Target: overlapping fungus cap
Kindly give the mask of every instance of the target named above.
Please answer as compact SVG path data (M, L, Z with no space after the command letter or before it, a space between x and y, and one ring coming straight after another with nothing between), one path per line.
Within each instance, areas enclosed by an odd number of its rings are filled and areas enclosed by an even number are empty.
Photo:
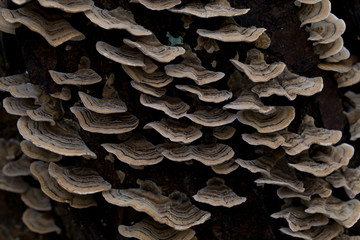
M93 4L94 4L92 0L73 0L70 2L66 0L39 0L40 5L47 8L55 8L60 9L63 11L72 13L83 12L89 10Z
M27 206L32 209L39 211L51 211L52 207L50 201L50 200L41 190L41 189L33 187L29 187L27 191L21 194L21 199L25 204Z
M52 162L51 161L48 168L50 176L53 177L60 186L71 193L74 193L84 195L104 191L111 189L111 184L106 181L94 170L90 168L78 167L62 167Z
M80 195L68 192L58 184L56 180L50 176L48 169L49 164L41 161L37 161L32 163L30 169L32 174L36 177L40 184L42 192L54 201L68 203L75 208L86 208L97 205L92 195Z
M336 63L350 58L350 54L349 50L345 47L343 47L339 52L331 56L326 58L325 61L331 63Z
M35 105L34 100L34 99L19 98L11 97L7 97L3 99L3 106L7 113L8 112L10 114L20 116L27 116L27 110L34 110L40 107L38 106L40 105Z
M161 97L165 95L166 93L166 89L164 88L156 88L146 84L142 83L136 82L132 80L130 83L132 87L141 92L155 97Z
M360 217L360 201L356 199L353 199L345 202L333 196L328 197L330 198L315 198L308 202L304 202L307 207L305 212L310 213L320 213L334 220L345 227L348 228L352 227L357 221Z
M150 36L145 36L137 37L135 41L130 40L125 38L123 41L124 43L133 48L137 48L146 55L152 58L157 61L162 62L169 62L176 58L177 57L185 53L185 49L181 47L175 46L168 46L161 44L155 35L148 35Z
M25 139L31 142L36 146L57 154L67 156L89 156L96 159L96 155L88 148L79 135L77 127L74 122L66 120L62 122L56 122L55 126L51 126L49 122L38 122L34 121L27 117L22 117L17 121L17 126L20 133Z
M354 153L354 148L350 145L345 143L335 147L333 146L326 147L316 146L311 149L300 154L289 158L289 165L302 172L306 172L318 177L324 177L330 174L336 170L344 166L347 166Z
M331 9L331 2L328 0L320 0L320 1L314 4L303 4L299 12L299 19L301 23L301 26L306 25L304 24L315 23L324 20L329 16Z
M326 181L328 181L335 188L339 188L343 187L346 193L350 199L352 199L356 197L356 195L360 193L360 168L349 168L345 167L342 169L340 169L334 172L330 175L326 177Z
M101 81L103 81L102 80L101 76L94 71L95 70L90 69L90 62L89 58L83 56L80 60L79 68L76 72L72 73L65 73L52 70L49 70L49 73L54 82L61 85L65 84L68 85L89 85L97 83Z
M265 28L257 28L254 26L247 28L238 25L236 21L232 18L226 18L221 25L220 29L216 30L199 29L196 31L200 36L209 38L225 42L253 42L257 40L266 30Z
M259 83L255 85L250 90L255 93L260 97L268 97L272 95L284 96L290 100L294 100L298 95L307 96L311 96L319 92L323 89L323 81L322 77L311 78L300 76L296 74L292 73L285 67L284 71L279 75L275 78L263 83Z
M336 73L334 74L334 78L336 79L339 88L343 87L347 87L353 85L354 85L359 82L360 82L360 63L357 63L353 65L349 71L342 73Z
M171 83L173 80L173 78L167 75L163 72L159 70L157 70L151 73L148 73L141 69L142 68L128 66L126 65L122 65L123 70L130 76L130 78L139 83L141 83L149 85L153 87L158 88L164 87Z
M323 44L316 44L313 49L314 49L315 54L319 55L319 59L325 59L340 52L344 45L344 42L342 37L340 37L335 40L335 41L329 43Z
M286 66L283 62L277 62L269 64L265 62L263 53L256 49L252 49L247 52L247 56L246 63L240 62L234 59L230 59L233 65L239 70L245 73L251 81L256 82L266 82L273 78L279 76L284 70Z
M194 52L193 53L188 45L185 45L186 52L183 56L182 54L183 60L180 64L169 64L164 67L167 75L178 78L189 78L193 80L198 85L202 85L217 81L223 78L225 74L221 72L216 72L208 70L201 65L201 61Z
M199 97L199 99L205 102L210 102L219 103L227 100L232 98L232 94L230 91L224 90L219 90L215 88L213 88L209 86L205 86L201 87L192 85L176 85L175 87L178 89L195 94Z
M16 193L23 193L27 190L29 186L27 182L24 181L22 177L18 176L19 177L13 177L5 176L1 171L0 174L0 189L11 192Z
M5 140L4 138L0 138L0 168L2 168L4 164L5 164L10 161L15 159L21 155L21 151L20 146L18 141L14 139Z
M198 139L202 136L202 132L197 127L169 118L168 120L162 119L160 121L156 121L148 123L144 126L144 129L154 129L164 137L169 139L170 141L175 142L190 143Z
M264 105L258 96L254 93L247 89L243 89L245 90L242 90L238 98L235 100L223 106L223 109L244 110L250 110L264 114L270 114L276 112L276 107L272 106L268 106Z
M31 0L11 0L12 2L18 5L23 5L28 2L33 1Z
M329 197L332 193L332 189L329 183L326 181L320 178L312 178L308 177L303 181L304 185L305 191L301 192L297 192L293 190L286 187L281 187L277 190L277 194L281 199L288 198L292 198L296 197L307 201L310 201L312 196L317 195L318 195L322 198L324 198Z
M134 3L139 3L151 10L164 10L169 9L181 3L181 0L160 0L162 1L156 0L132 0L129 2Z
M325 19L321 21L312 23L311 26L305 29L309 32L309 36L308 40L315 41L318 43L322 43L323 44L332 42L339 38L345 31L346 26L344 21L342 19L338 19L334 14L330 13L328 17Z
M153 240L192 240L195 235L195 230L189 229L182 231L178 231L164 224L161 224L149 218L146 218L141 221L131 226L119 225L118 230L121 235L128 238L144 239Z
M257 146L260 145L266 146L272 149L275 149L281 146L285 143L285 138L280 134L284 131L280 131L278 132L267 133L263 133L255 132L250 134L246 133L242 134L242 139L249 144Z
M42 101L40 99L45 93L41 88L39 85L37 85L30 83L24 83L22 84L9 86L8 89L8 90L13 97L20 98L30 98L35 99L35 103L40 102Z
M215 40L213 39L208 38L199 36L197 39L197 46L194 48L193 49L197 51L204 49L210 54L211 54L220 50L220 48Z
M21 73L23 74L19 74L2 77L0 79L0 90L3 91L9 91L8 88L9 86L13 86L22 84L30 82L30 81L29 77L27 73Z
M133 14L131 12L124 9L120 6L116 8L111 10L101 9L94 5L87 11L85 11L85 15L90 19L90 21L101 27L105 29L123 29L127 31L131 34L136 36L140 36L151 35L152 33L151 31L146 29L140 25L135 22Z
M227 140L229 139L235 134L236 130L234 127L228 126L219 126L221 127L217 127L213 128L213 136L218 139L221 140Z
M122 113L127 111L127 107L126 105L121 99L117 98L104 98L100 99L87 94L83 92L79 91L78 93L81 100L84 106L88 109L94 112L104 114L118 113Z
M140 103L144 106L163 111L165 114L173 118L178 119L186 115L187 112L190 108L190 106L177 97L163 96L159 98L155 98L151 96L145 94L141 94L140 97Z
M105 191L102 193L105 200L114 205L125 207L131 207L138 211L144 212L151 216L156 222L163 223L177 230L185 230L195 225L201 224L210 218L210 213L203 211L192 205L190 201L184 193L176 192L172 193L169 197L163 196L158 186L153 182L148 180L141 183L140 188L122 189L112 189L109 191Z
M163 157L153 144L147 140L144 136L136 134L126 141L120 144L106 143L100 145L105 148L106 151L113 154L121 161L133 166L140 166L153 165L158 163L162 161Z
M168 10L175 13L179 13L196 16L201 18L224 17L231 17L243 15L247 13L250 9L240 9L232 8L230 4L227 0L211 0L209 3L205 4L200 1L195 1L191 3L188 3L181 7L177 8L175 7Z
M290 236L304 239L309 240L330 240L339 235L343 230L343 229L340 225L335 222L331 223L333 224L330 224L318 227L314 227L309 230L300 231L294 232L289 228L280 228L280 231Z
M71 98L71 90L69 88L65 87L64 87L59 91L55 92L49 95L53 98L59 99L65 101L69 101Z
M122 45L121 47L115 47L107 43L100 41L99 40L96 44L96 48L99 53L109 59L118 63L130 66L137 67L142 67L144 71L148 72L147 69L149 68L155 71L157 67L152 61L137 49L136 48L132 48L126 45Z
M38 33L46 39L51 46L56 47L65 42L69 40L78 41L84 40L85 36L80 32L75 29L64 19L50 21L40 14L41 9L34 4L29 4L25 6L14 10L5 9L1 9L1 14L7 22L14 23L20 23L26 26L31 30Z
M209 204L213 206L222 206L230 208L231 207L242 204L246 201L246 197L240 197L235 193L232 190L232 189L225 185L225 183L223 179L216 177L212 178L207 181L207 186L199 190L193 197L196 201Z
M348 58L348 59L337 62L321 62L316 66L320 69L327 71L331 71L340 73L344 73L350 71L352 68L353 62L352 58Z
M164 156L170 160L179 162L191 160L196 160L202 163L207 166L211 166L220 164L231 159L235 154L233 150L230 146L219 143L214 144L207 144L193 145L187 146L179 144L164 144L161 146L159 148Z
M48 102L43 103L40 107L34 110L31 109L26 111L28 116L33 120L35 121L39 121L48 122L53 126L55 125L55 121L61 120L63 117L64 113L64 109L63 109L61 100L52 98L52 99Z
M19 23L11 23L6 21L4 17L0 13L0 31L3 32L10 34L15 34L16 27L17 28L21 26L21 24ZM0 12L5 7L3 6L0 7Z
M304 212L306 208L305 206L299 206L297 207L291 206L285 208L278 212L271 214L271 217L278 219L279 218L283 218L288 222L289 226L290 229L294 232L308 230L313 227L323 226L328 224L329 221L327 217L321 214L312 214Z
M203 126L212 127L216 127L226 125L231 123L236 119L236 115L232 113L217 108L213 108L209 106L202 108L200 108L192 113L186 113L185 116L186 117L190 119L192 121Z
M2 173L7 176L11 177L20 176L25 176L30 175L30 165L33 161L33 160L25 155L22 155L19 159L11 161L4 165L2 169Z
M35 159L47 162L56 162L61 160L62 159L62 155L57 154L42 148L40 148L34 145L31 141L25 140L24 140L20 142L21 151L27 156L33 159Z
M220 174L228 174L236 170L239 166L240 165L236 163L234 159L230 159L230 160L224 162L220 164L211 166L212 169L215 173Z
M44 213L38 212L30 208L29 208L27 209L26 209L22 216L22 220L27 227L32 231L37 233L44 234L52 232L56 232L57 234L61 234L61 229L56 225L54 220L48 213Z
M70 110L75 115L78 120L81 127L85 130L90 132L108 134L119 134L129 132L136 128L139 122L139 120L133 115L127 112L123 113L115 113L103 114L94 112L86 108L82 107L71 107Z
M242 110L237 113L237 118L242 124L249 125L255 128L258 132L263 133L268 133L278 131L288 127L295 117L295 108L291 106L280 106L276 108L275 106L276 110L266 114L264 114L250 110Z

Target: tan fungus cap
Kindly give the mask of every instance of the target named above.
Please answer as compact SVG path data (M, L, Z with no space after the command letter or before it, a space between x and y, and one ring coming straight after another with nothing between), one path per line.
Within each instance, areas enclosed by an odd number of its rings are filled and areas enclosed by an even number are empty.
M135 3L139 3L146 7L147 8L153 10L162 10L169 9L181 3L181 0L130 0L130 2Z
M27 116L27 110L34 110L38 108L39 108L39 106L35 104L33 99L28 99L11 97L7 97L3 99L3 107L5 108L6 112L13 115L22 116Z
M51 211L52 209L51 203L49 198L41 191L41 189L33 187L29 187L27 191L21 194L21 198L25 205L35 210L40 211Z
M27 73L21 73L23 74L19 74L2 77L0 79L0 90L3 91L9 91L8 88L9 86L13 86L22 84L30 82L30 81L29 77Z
M55 8L60 9L63 11L72 13L83 12L87 10L91 9L92 5L94 4L92 0L73 0L70 2L67 0L39 0L40 5L46 8Z
M132 87L141 92L155 97L161 97L165 95L166 91L166 89L164 88L156 88L144 83L140 83L132 80L130 83Z
M327 18L329 15L331 11L331 4L330 0L320 0L319 2L312 4L303 4L299 12L299 18L302 26L306 24L319 22Z
M48 213L44 213L38 212L30 208L29 208L27 209L26 209L22 216L22 220L27 227L32 231L41 234L45 234L53 232L56 232L57 234L61 234L61 229L56 225L54 220Z
M36 146L31 142L27 140L23 140L20 144L21 150L24 154L33 159L35 159L47 162L56 162L61 160L62 159L62 155L61 155L54 153L42 148L40 148Z
M205 86L201 87L192 85L175 85L176 88L181 90L195 94L199 97L199 99L205 102L210 102L219 103L228 100L232 98L232 94L230 91L224 90L219 90L215 88L213 88L209 86Z
M196 110L195 112L186 114L185 117L189 118L192 121L203 126L212 127L216 127L226 125L231 123L236 119L236 115L232 113L225 111L224 110L215 108L207 107L208 108Z
M123 70L130 76L130 78L139 83L141 83L149 85L153 87L158 88L164 87L171 83L173 80L173 78L167 75L163 72L158 70L151 73L148 73L141 69L142 68L128 66L126 65L122 65Z
M236 170L239 166L240 165L236 163L234 159L230 159L230 160L224 162L220 164L211 166L212 169L215 173L220 174L228 174Z
M291 236L308 240L331 240L343 231L343 229L340 225L335 222L331 223L333 224L330 224L318 227L314 227L309 230L294 232L289 228L280 228L280 231L283 233Z
M127 107L125 103L121 100L117 98L104 98L102 99L96 98L83 92L79 91L78 93L81 100L85 107L90 110L97 113L107 114L116 113L122 113L127 111Z

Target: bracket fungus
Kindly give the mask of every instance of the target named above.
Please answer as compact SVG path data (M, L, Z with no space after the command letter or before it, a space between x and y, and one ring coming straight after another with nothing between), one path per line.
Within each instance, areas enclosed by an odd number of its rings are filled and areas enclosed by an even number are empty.
M185 117L189 118L190 120L200 125L210 127L216 127L226 125L231 123L236 119L236 115L232 113L220 109L208 107L208 108L196 110L195 112L191 113L187 113L186 112Z
M157 10L157 11L169 9L181 3L181 0L130 0L130 2L135 3L139 3L151 10Z
M65 12L75 13L79 12L83 12L88 10L91 9L92 5L94 4L92 0L74 0L70 2L69 2L65 0L39 0L40 5L44 7L51 8L55 8L60 9Z
M103 99L96 98L83 92L79 91L78 93L81 100L85 107L90 110L94 112L103 114L122 113L127 111L127 109L126 104L121 100L118 98L101 98Z
M61 233L61 229L56 225L54 219L50 217L47 213L44 213L38 212L30 208L28 208L23 214L22 219L25 225L32 231L42 234L53 232L55 232L59 235Z
M33 187L29 187L27 191L21 194L21 199L25 204L27 206L32 209L39 211L51 211L52 207L50 201L50 200L41 190L41 189Z

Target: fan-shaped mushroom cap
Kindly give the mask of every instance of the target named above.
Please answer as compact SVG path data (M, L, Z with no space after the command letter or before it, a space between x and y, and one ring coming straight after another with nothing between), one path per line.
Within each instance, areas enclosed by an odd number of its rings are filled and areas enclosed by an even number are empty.
M102 114L94 112L86 108L82 107L71 107L70 110L75 115L78 120L81 127L85 130L91 132L107 134L119 134L128 132L136 128L139 122L137 118L131 114L127 113L122 113Z
M222 144L216 143L218 144L206 144L194 145L186 146L178 144L164 144L160 146L161 152L165 157L173 161L186 161L194 159L202 163L207 166L211 166L220 164L231 159L235 154L232 148L228 145Z
M18 5L22 5L28 2L33 1L31 0L11 0L12 2Z
M189 78L195 81L196 84L201 85L217 81L223 78L225 74L221 72L216 72L208 70L201 65L201 61L196 54L192 52L189 46L185 45L186 52L183 56L183 61L178 64L169 64L165 66L165 70L167 75L174 77L181 78Z
M277 190L277 194L281 199L286 198L292 198L296 197L307 201L310 201L312 196L317 195L318 195L322 198L324 198L328 197L332 194L332 190L330 184L326 181L320 178L306 178L304 182L303 181L305 190L304 192L297 192L293 190L286 187L281 187Z
M251 91L255 93L260 97L268 97L274 94L287 97L289 100L293 100L299 95L306 96L310 96L315 94L319 92L323 89L323 81L322 77L311 78L300 76L296 74L291 73L286 67L281 74L275 78L263 83L259 83L252 87Z
M34 110L38 108L39 106L34 104L34 100L32 99L27 99L11 97L7 97L3 99L3 106L8 113L13 115L22 116L27 116L27 110Z
M102 80L101 76L97 74L94 70L90 69L79 69L79 70L73 73L64 73L51 70L49 70L49 73L51 77L55 82L56 83L61 85L65 84L70 85L89 85L97 83L101 81L103 81Z
M38 33L46 39L51 46L56 47L61 44L69 40L78 41L85 39L85 36L80 32L73 28L65 19L61 19L53 21L49 21L39 14L38 8L34 5L27 5L27 6L19 8L15 10L1 9L1 14L7 22L14 23L20 23L26 26L31 30Z
M128 238L144 239L153 240L192 240L196 232L191 229L189 229L182 231L178 231L171 228L167 225L161 224L151 219L147 218L131 226L119 225L118 230L121 235Z
M10 34L15 34L16 27L17 28L21 26L21 24L19 23L10 23L6 21L4 17L0 13L0 31L3 32ZM1 12L3 8L1 6L0 11Z
M223 23L220 29L216 30L213 30L199 29L196 31L200 36L209 38L225 42L253 42L257 40L260 36L260 35L266 31L266 29L264 28L257 28L254 26L252 26L248 28L243 27L237 24L235 20L231 18L232 19L226 19Z
M229 139L235 134L236 130L236 129L230 126L222 126L218 127L215 127L213 130L213 136L218 139L222 140L226 140Z
M300 7L301 5L301 3L308 4L315 4L322 1L323 0L296 0L295 3L296 6L298 6L298 3Z
M321 21L325 19L329 16L331 9L331 2L328 0L322 0L314 4L303 4L299 12L299 18L301 22L301 26L302 26L306 24L313 23Z
M22 216L22 220L27 227L32 231L37 233L44 234L52 232L56 232L57 234L61 234L61 229L56 225L54 219L47 213L41 213L34 210L30 208L29 208L27 209L26 209Z
M282 130L278 132L264 133L255 132L250 134L242 134L242 139L246 142L251 145L263 145L273 149L275 149L285 144L286 139L281 135Z
M48 122L36 122L32 120L27 117L22 117L17 121L17 126L20 133L26 140L28 140L38 147L43 148L52 152L56 153L60 155L69 156L88 156L96 158L96 156L85 144L82 140L78 133L77 127L72 122L68 121L61 122L57 122L55 126L51 126Z
M2 77L0 79L0 90L5 91L9 91L8 88L9 86L13 86L22 84L30 82L30 81L29 77L27 73L21 73L23 74L19 74Z
M25 155L23 155L17 160L8 162L8 163L4 165L2 169L2 173L6 176L12 177L19 176L25 176L30 175L30 164L34 161Z
M20 98L32 98L36 100L37 101L39 101L40 97L44 94L44 92L39 85L37 85L30 83L25 83L23 84L16 85L10 86L9 85L8 90L13 97Z
M310 27L309 27L305 29L309 32L309 36L308 40L315 41L322 44L329 43L334 41L340 37L345 31L346 26L344 21L341 19L337 18L334 14L330 13L328 17L325 19L321 21L312 23Z
M153 165L158 163L162 161L163 157L159 151L157 150L155 146L144 137L140 135L137 135L124 142L120 144L113 144L109 143L101 144L101 146L105 148L105 150L109 152L114 154L119 160L133 166L140 166Z
M342 233L341 233L336 237L332 239L337 240L360 240L360 236L350 236L346 234Z
M353 64L352 58L348 58L348 59L340 61L341 62L321 62L316 66L320 69L327 71L331 71L341 73L345 73L351 70L352 68L352 62Z
M60 9L63 11L72 13L83 12L88 10L91 9L92 5L94 4L92 0L73 0L70 2L66 0L39 0L40 5L47 8L55 8Z
M350 53L348 49L345 47L343 47L339 52L333 55L326 58L325 61L327 62L336 63L341 61L344 60L348 59L350 57Z
M186 113L190 108L190 106L184 102L179 98L175 97L164 96L160 98L155 98L151 96L145 94L141 94L140 97L140 103L145 106L148 107L159 110L163 111L167 115L176 119L178 119L186 115Z
M29 186L27 182L24 181L22 177L18 176L19 177L13 177L5 176L0 170L0 189L3 190L15 193L23 193L27 190Z
M49 164L40 161L36 161L31 164L30 169L32 174L36 177L40 184L42 191L49 197L53 200L58 202L62 202L69 203L71 207L78 208L85 208L97 205L92 195L80 195L68 192L59 185L55 179L50 176L48 169Z
M166 91L166 89L164 88L156 88L151 86L147 84L135 82L136 81L131 81L130 83L132 87L143 93L156 97L161 97L165 95Z
M280 231L283 233L291 236L308 240L330 240L337 236L339 233L343 231L343 229L340 225L335 222L331 224L329 224L324 226L314 227L309 230L294 232L289 228L280 228Z
M197 39L197 46L193 49L196 51L198 51L204 49L210 54L211 54L220 50L220 48L217 43L214 39L207 38L205 37L199 36Z
M304 212L311 213L319 213L323 214L328 217L333 219L345 227L348 228L352 227L357 221L360 217L360 201L356 199L350 200L345 202L332 196L328 198L315 198L305 204L309 207Z
M248 64L243 63L238 61L234 59L230 59L231 63L239 70L243 72L254 82L266 82L273 78L279 76L284 70L286 66L283 62L277 62L269 64L265 62L263 53L256 49L252 49L247 52L247 60Z
M227 100L232 98L232 94L230 91L224 90L218 90L218 89L207 86L199 87L200 86L186 85L176 85L175 87L180 90L190 92L197 95L199 99L205 102L210 102L219 103Z
M303 153L296 156L290 158L291 163L288 164L293 167L299 171L306 172L318 177L324 177L343 166L347 166L350 160L354 153L354 148L350 145L345 143L335 147L331 146L327 147L319 147L318 150L313 150L311 156L307 153Z
M151 129L151 128L155 130L163 136L170 139L170 141L175 142L190 143L198 139L202 136L202 132L197 128L194 126L179 122L179 121L169 118L171 119L165 120L166 119L161 119L161 121L156 121L148 123L144 126L144 129Z
M326 177L326 181L330 183L333 187L338 188L343 187L346 193L350 199L351 199L355 198L358 193L360 193L360 169L359 167L357 168L347 168L344 170L338 170L334 172L330 175Z
M176 58L176 57L181 55L185 53L185 49L181 47L175 46L170 46L162 45L159 41L155 36L156 35L149 35L151 36L146 36L138 37L135 42L129 39L124 39L123 42L129 46L133 48L137 48L146 55L152 58L157 61L162 62L169 62Z
M130 78L139 83L141 83L149 85L156 88L160 88L165 86L172 82L173 78L169 76L168 76L163 72L159 71L155 71L151 73L146 72L140 68L127 66L126 65L122 65L123 70L130 76Z
M51 211L52 207L50 201L50 200L41 190L41 189L33 187L29 187L29 189L25 192L21 194L21 198L27 207L28 205L28 207L38 211Z
M236 115L232 113L222 110L223 109L212 108L208 107L210 108L201 109L194 111L196 112L191 113L187 113L185 116L194 122L203 126L212 127L216 127L221 126L232 123L236 118Z
M265 133L274 132L285 128L291 123L295 116L295 108L291 106L281 106L276 108L276 110L267 114L264 114L248 110L239 111L237 114L237 118L242 124L249 125L257 129L257 131L261 133Z
M212 169L215 173L220 174L228 174L236 170L239 166L240 165L236 163L234 159L230 159L230 160L224 162L220 164L211 166Z
M52 99L52 101L47 103L43 103L40 107L34 110L27 110L27 114L32 120L37 121L42 121L49 122L53 126L55 125L55 121L62 119L64 111L62 105L61 101L57 99Z
M69 88L65 87L63 87L60 91L50 94L51 97L62 100L67 101L69 101L71 98L71 90Z
M336 54L339 52L340 52L344 45L342 37L338 37L335 41L329 43L323 44L316 44L313 49L314 49L315 54L319 55L319 59L324 59Z
M181 3L181 0L132 0L129 2L135 3L139 3L146 7L147 8L153 10L162 10L169 9Z
M102 194L106 201L115 205L125 207L131 207L138 211L144 212L151 216L156 221L167 225L177 230L185 230L195 225L201 224L210 218L210 213L203 211L192 205L190 201L184 193L176 192L173 193L168 197L163 196L156 184L150 181L144 181L139 188L125 189L112 189L109 191L104 191Z
M252 110L261 113L266 114L270 114L275 111L276 111L276 107L272 106L265 106L260 99L256 94L247 89L242 90L242 91L237 99L223 106L223 109L245 110Z
M354 64L350 70L346 72L342 73L336 73L334 74L334 78L336 79L339 88L343 87L347 87L353 85L354 85L359 82L360 82L360 62L355 64Z
M54 153L42 148L40 148L36 146L31 142L27 140L23 140L20 144L21 150L24 154L33 159L35 159L47 162L56 162L61 160L62 159L62 155L61 155Z
M88 17L92 22L101 27L105 29L123 29L127 31L131 34L137 36L151 35L153 33L135 22L133 14L131 12L124 9L120 6L112 10L101 9L93 5L89 10L85 12L86 17Z
M118 48L111 45L105 42L99 41L96 44L96 48L99 53L109 59L118 63L131 66L138 67L146 68L146 63L147 65L149 61L150 62L154 65L154 63L138 50L136 49L130 48L129 46L125 45L122 46Z
M97 113L107 114L116 113L122 113L127 111L127 108L125 103L121 100L117 98L110 99L108 98L99 99L89 95L83 92L79 91L78 93L81 100L85 107L90 110Z
M179 8L172 8L168 10L175 13L180 13L184 14L193 15L201 18L224 17L231 17L243 15L247 13L250 9L240 9L232 8L230 4L227 0L213 0L208 3L204 4L200 1L195 2L186 4L186 5Z
M207 181L207 186L199 190L193 197L196 201L209 204L213 206L222 206L230 208L231 207L242 204L246 201L246 197L240 197L233 192L232 189L225 185L225 183L223 179L215 177L213 177Z
M291 206L281 210L281 211L271 214L271 217L278 219L279 218L283 218L288 222L289 226L290 229L295 232L306 230L308 230L313 227L323 226L328 224L329 221L327 217L321 214L311 214L304 212L306 208L305 206L301 206L295 207Z
M94 170L89 168L79 167L62 167L52 162L51 161L48 168L50 176L53 177L60 186L71 193L74 193L82 195L90 194L103 191L110 190L112 185L106 181Z

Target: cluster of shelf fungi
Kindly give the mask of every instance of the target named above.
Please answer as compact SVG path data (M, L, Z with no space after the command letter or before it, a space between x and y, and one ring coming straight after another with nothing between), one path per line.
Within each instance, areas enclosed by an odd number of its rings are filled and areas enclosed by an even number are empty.
M246 196L238 196L218 175L232 173L240 166L260 175L255 183L279 185L277 195L285 201L283 208L270 216L274 218L284 218L289 224L279 230L285 234L305 239L359 239L359 236L347 236L343 230L352 227L360 217L360 203L355 197L360 191L360 169L347 167L354 153L353 147L346 143L338 144L343 132L316 127L312 116L304 115L296 133L287 129L296 116L294 106L266 105L262 99L274 95L285 97L291 102L298 96L311 96L323 90L323 77L304 77L291 72L284 62L268 62L261 50L269 47L272 41L261 26L242 27L234 18L248 13L251 9L235 9L225 0L215 0L205 4L199 1L183 3L179 0L133 0L130 4L140 4L153 11L167 11L182 15L185 32L197 18L219 18L222 26L216 30L198 29L197 47L192 48L180 38L169 37L170 46L160 42L152 31L136 23L133 14L120 6L112 10L100 9L90 0L65 1L57 0L11 1L19 7L9 10L5 0L0 11L0 30L8 34L15 34L17 28L23 25L42 36L51 46L56 47L68 41L83 41L86 36L71 26L63 14L56 20L47 20L46 8L55 8L70 14L83 14L94 24L103 29L125 30L133 36L122 39L122 46L115 46L99 40L94 47L104 57L119 64L131 80L130 84L135 90L141 105L163 112L148 122L142 126L163 138L163 142L155 145L140 133L136 109L129 108L114 86L116 75L101 76L91 68L91 59L85 56L80 58L77 72L63 72L47 69L51 78L59 87L57 92L46 92L27 72L0 78L0 90L9 93L2 105L9 114L18 116L17 129L24 140L0 139L0 189L21 194L21 198L27 207L22 220L30 230L38 233L61 232L51 215L51 201L66 203L75 208L86 208L98 205L93 195L100 192L108 203L122 207L131 207L137 211L146 213L149 217L131 226L120 225L118 229L121 235L141 239L195 239L196 232L190 228L211 219L211 213L198 208L185 193L176 191L166 196L154 181L138 179L139 188L115 188L94 169L88 167L61 165L62 158L77 157L96 160L99 152L106 152L108 161L120 161L138 170L167 160L189 164L194 160L213 169L214 174L192 198L196 201L218 207L232 207L246 203ZM341 37L345 30L345 23L332 14L330 0L296 0L295 5L299 7L300 27L305 27L314 46L314 52L321 58L320 69L333 72L339 88L350 86L360 81L359 65L353 61ZM227 76L224 72L206 69L195 51L204 50L210 54L220 50L217 42L245 42L252 45L244 62L236 55L228 61L233 65L233 73ZM257 158L252 160L235 159L237 150L226 144L237 133L246 143L255 146ZM355 105L347 114L350 125L351 141L360 137L359 123L360 95L349 91L346 95ZM99 142L96 151L90 148L80 135L82 131L99 134L119 135L117 142ZM332 188L343 188L350 200L344 201L332 195ZM257 130L249 133L238 132L233 124L234 120ZM93 97L85 88L94 84L102 84L102 93ZM31 176L38 181L38 187L30 186L22 176ZM192 97L196 105L181 99L183 93ZM64 109L63 102L74 101L72 108ZM212 136L203 136L203 129L210 129ZM126 174L118 169L118 176L122 181ZM185 78L192 80L190 84L180 82ZM229 90L214 88L227 85ZM212 61L211 66L216 69L217 61Z

